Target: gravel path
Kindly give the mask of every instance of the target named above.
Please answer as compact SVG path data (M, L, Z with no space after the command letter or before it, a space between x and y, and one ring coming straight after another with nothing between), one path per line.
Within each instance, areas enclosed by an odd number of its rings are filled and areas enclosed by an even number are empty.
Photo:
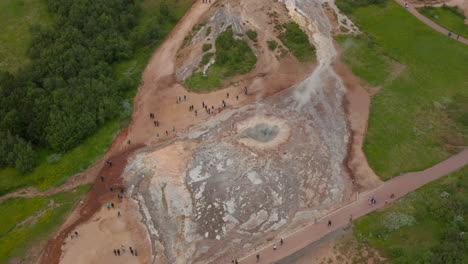
M450 31L439 25L433 21L423 15L417 11L416 7L420 7L421 6L416 6L409 3L406 9L417 18L424 23L439 32L447 36ZM458 34L457 36L456 31L455 34L452 34L451 37L452 38L467 45L468 45L468 39L465 38L461 36L457 39ZM404 7L407 2L403 0L394 0L398 3Z

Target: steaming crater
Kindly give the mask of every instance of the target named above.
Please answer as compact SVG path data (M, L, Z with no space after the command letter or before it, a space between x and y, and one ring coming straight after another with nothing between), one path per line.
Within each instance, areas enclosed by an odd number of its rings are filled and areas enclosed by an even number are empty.
M239 142L247 146L262 150L276 147L286 142L290 135L290 128L286 121L277 117L270 116L268 117L263 116L259 117L255 116L242 121L237 124L237 130L240 137Z

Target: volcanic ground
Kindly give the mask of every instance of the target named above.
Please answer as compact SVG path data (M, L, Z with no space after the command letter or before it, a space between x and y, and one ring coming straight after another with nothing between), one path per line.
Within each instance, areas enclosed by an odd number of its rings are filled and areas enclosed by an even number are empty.
M297 86L252 105L225 111L205 123L191 128L188 133L180 134L177 140L139 151L132 159L124 174L124 178L139 206L154 245L154 254L163 254L173 263L218 263L227 259L236 252L249 250L271 238L284 234L296 227L321 215L328 209L349 199L351 195L352 183L344 163L347 152L349 133L342 104L343 91L336 85L328 85L319 91L312 92L313 96L305 103L302 93L309 88L306 80Z

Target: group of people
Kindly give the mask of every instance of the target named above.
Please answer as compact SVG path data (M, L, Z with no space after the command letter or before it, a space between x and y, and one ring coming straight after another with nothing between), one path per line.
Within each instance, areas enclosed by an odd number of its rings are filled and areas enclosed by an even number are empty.
M214 105L211 106L211 107L206 104L202 101L202 107L204 108L208 115L214 114L216 111L220 112L225 108L227 107L227 103L224 99L223 101L222 99L221 104L220 103L216 109ZM156 117L154 113L150 112L149 117L152 121L155 127L159 127L161 125L160 124L159 120L154 120ZM176 96L176 104L178 104L187 101L188 97L185 95L181 96ZM189 113L190 112L194 112L194 116L198 116L199 112L198 111L192 103L188 108ZM248 95L248 88L244 87L243 91L245 95ZM170 131L166 130L165 131L166 136L170 136ZM226 94L226 98L229 99L230 95L228 91ZM172 127L172 132L176 132L175 126ZM237 95L235 100L239 100L239 95ZM157 135L158 139L160 136L159 132L158 131Z
M125 252L126 251L124 246L122 244L121 247L122 248L114 249L113 252L115 256L120 256L124 254ZM132 256L138 256L138 252L137 249L133 249L132 247L129 247L129 250Z
M70 236L71 239L76 238L78 238L79 235L77 231L75 231L71 233Z
M450 37L451 37L453 33L450 31L448 33L449 38ZM457 33L456 39L459 40L460 35L458 34Z
M202 3L211 3L211 0L202 0Z

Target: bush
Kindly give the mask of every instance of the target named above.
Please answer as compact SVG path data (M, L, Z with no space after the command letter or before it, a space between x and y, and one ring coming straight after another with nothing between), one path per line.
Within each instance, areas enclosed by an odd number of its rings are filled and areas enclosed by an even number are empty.
M309 39L306 33L300 29L299 25L293 22L285 25L285 31L278 36L283 43L293 54L298 60L303 62L313 60L315 53L315 48L309 41Z
M206 32L206 36L209 36L211 32L212 29L211 26L207 28Z
M9 132L0 132L0 166L2 167L6 166L11 167L15 167L19 172L23 174L32 171L37 162L37 156L32 148L31 144L22 139L17 136L13 135Z
M246 33L249 38L250 39L255 42L257 42L257 32L252 30L247 31Z
M209 90L223 87L222 79L238 74L245 74L252 70L256 63L257 59L255 55L245 40L234 39L234 34L231 25L226 30L219 35L215 43L216 49L216 53L206 53L202 59L200 65L206 65L212 56L216 55L216 61L208 70L206 76L201 73L193 73L184 83L189 89L196 90Z
M223 69L223 77L229 77L238 74L242 74L247 73L252 70L255 64L257 59L255 55L246 42L242 40L234 39L231 25L227 30L219 35L216 41L216 61L215 66L222 67Z
M56 153L49 155L46 159L48 164L53 164L58 163L61 159L61 154L57 153Z
M210 43L206 43L204 44L203 44L202 48L203 52L205 52L211 49L212 48L212 44Z
M278 44L275 40L269 40L271 41L267 41L269 49L273 51L274 50L277 48Z
M16 158L15 165L16 169L22 174L24 174L32 171L36 165L37 161L37 156L33 149L32 148L31 144L17 144L15 147L15 151L17 156Z
M200 67L207 64L210 61L211 57L215 54L210 52L209 52L205 54L204 54L200 63Z

